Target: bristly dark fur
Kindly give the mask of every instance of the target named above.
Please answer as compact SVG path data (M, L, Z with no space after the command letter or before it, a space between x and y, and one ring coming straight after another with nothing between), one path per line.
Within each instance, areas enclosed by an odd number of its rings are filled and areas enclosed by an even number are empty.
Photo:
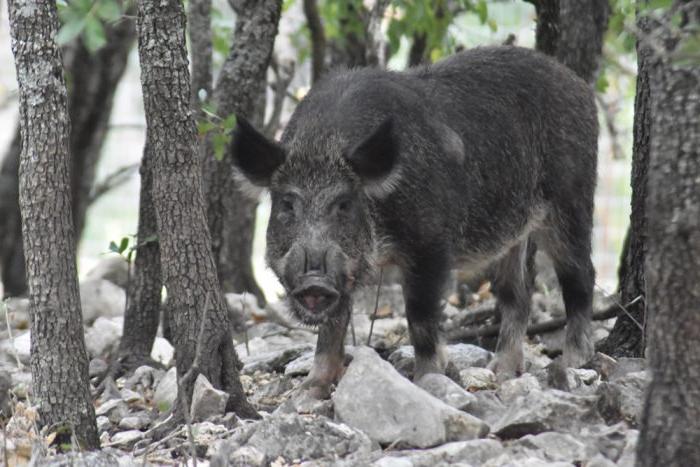
M252 153L234 149L234 161L245 175L245 166L266 167L268 174L250 173L253 183L264 180L272 195L272 211L268 234L268 261L289 290L302 288L307 274L322 274L343 297L350 295L356 283L366 277L375 263L394 262L402 269L410 335L417 354L417 374L444 369L438 346L437 324L441 294L451 268L466 267L478 272L490 268L503 317L495 369L506 376L523 370L522 345L528 318L531 286L528 273L536 245L552 256L562 288L569 321L564 363L577 366L591 354L590 319L594 272L590 258L593 203L596 175L598 123L592 90L570 70L536 51L515 47L483 47L457 54L436 64L399 73L375 69L361 69L334 74L319 82L298 106L279 143L285 157L278 161L274 143L270 142L269 157L263 149ZM324 326L325 317L349 313L348 306L330 307L320 316L295 303L298 317ZM324 254L323 271L309 271L308 258ZM330 372L319 369L310 377L315 385ZM319 361L327 362L329 350L318 344Z

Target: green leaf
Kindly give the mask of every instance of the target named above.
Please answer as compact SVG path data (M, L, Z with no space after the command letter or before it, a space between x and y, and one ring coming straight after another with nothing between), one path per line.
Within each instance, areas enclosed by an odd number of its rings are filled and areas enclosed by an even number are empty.
M216 126L213 122L206 120L201 120L200 122L199 120L197 127L199 136L204 136L216 128Z
M609 82L604 71L602 71L599 75L596 82L595 87L597 92L601 93L605 93L609 85Z
M83 38L87 49L92 53L96 52L106 44L106 37L104 28L102 22L97 18L93 16L88 16L86 19L85 28L83 34Z
M485 24L488 18L488 6L485 0L481 0L474 6L474 10L479 18L480 22L483 24Z
M122 253L128 248L129 242L129 238L127 237L123 237L118 248L118 252L121 254Z
M232 112L223 122L223 128L226 130L232 130L235 128L237 120L236 115Z
M104 21L109 22L113 22L118 20L122 15L122 11L120 5L116 1L112 0L100 0L97 6L96 13L98 17Z
M226 148L231 139L230 135L222 133L215 133L212 138L212 142L214 150L214 155L216 160L219 161L223 160Z
M85 18L76 19L77 18L64 24L59 31L56 37L57 44L60 46L65 45L73 40L79 36L85 27L86 23Z

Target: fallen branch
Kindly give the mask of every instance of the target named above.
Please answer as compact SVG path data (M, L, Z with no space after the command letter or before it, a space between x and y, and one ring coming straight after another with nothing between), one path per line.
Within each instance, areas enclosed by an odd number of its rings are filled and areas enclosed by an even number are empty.
M453 343L459 342L468 343L477 342L484 338L490 338L498 336L500 329L500 323L474 329L466 329L458 330L448 333L448 342ZM566 326L566 318L560 318L528 326L526 333L529 336L544 334L562 329ZM618 305L614 304L604 310L592 314L592 321L601 321L617 317Z

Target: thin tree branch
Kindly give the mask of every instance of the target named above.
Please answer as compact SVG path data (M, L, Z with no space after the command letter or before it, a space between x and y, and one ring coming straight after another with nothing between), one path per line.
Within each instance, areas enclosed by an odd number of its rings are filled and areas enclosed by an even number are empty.
M326 42L325 33L318 9L316 0L303 0L303 8L311 38L312 54L312 83L316 83L323 73L324 69Z

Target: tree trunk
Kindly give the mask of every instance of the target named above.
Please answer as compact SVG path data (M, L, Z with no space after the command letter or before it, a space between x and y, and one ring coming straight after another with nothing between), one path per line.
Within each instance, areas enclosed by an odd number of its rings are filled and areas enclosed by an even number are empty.
M647 306L650 322L650 364L652 379L647 392L637 453L637 465L666 467L700 465L700 347L700 216L700 63L697 52L697 31L700 26L700 0L676 1L659 25L660 35L648 36L655 41L653 64L649 69L649 84L651 92L651 126L647 206L648 240L646 263Z
M227 408L244 417L255 416L256 412L247 401L239 379L240 362L233 345L226 303L220 289L205 215L200 158L198 154L195 124L190 111L190 81L185 43L185 17L182 5L178 0L141 0L138 7L138 29L141 76L147 125L147 157L152 158L153 176L152 191L158 229L163 281L167 289L178 375L185 376L199 354L201 360L196 372L204 375L216 387L221 388L230 394ZM186 401L191 400L194 378L178 389L184 392ZM200 340L200 326L204 332Z
M22 244L21 223L21 218L19 206L19 164L21 149L21 134L18 126L11 144L3 159L0 171L0 268L5 296L16 296L25 294L27 289L24 252Z
M126 371L130 371L144 364L153 364L150 356L158 328L161 306L161 293L162 285L160 259L160 251L157 235L156 213L154 208L152 194L153 179L152 166L153 156L149 154L149 147L146 143L140 170L141 179L136 256L127 292L128 302L124 318L124 328L117 356L112 372L115 377Z
M192 108L199 112L202 101L210 99L212 91L212 54L213 50L211 24L211 16L212 4L211 0L190 0L188 10L188 29L190 42L192 62Z
M94 410L90 398L87 354L85 348L77 277L74 233L72 219L69 146L70 126L60 52L54 40L58 29L56 3L32 0L13 1L9 2L10 26L19 86L22 147L19 172L20 176L19 195L30 300L31 332L31 365L34 399L39 402L40 423L54 431L58 426L65 427L60 442L71 441L68 433L73 432L83 449L98 449L99 445Z
M95 170L107 132L115 92L126 66L128 55L135 38L135 31L131 21L120 21L111 26L106 26L107 45L91 55L80 39L65 48L64 67L70 83L68 109L72 125L70 147L71 163L71 191L76 241L79 241L84 226L90 191L94 182ZM18 128L14 141L3 160L0 199L0 253L3 283L6 295L15 296L25 294L27 288L24 267L24 255L21 239L21 228L17 190L17 170L21 148Z
M204 177L208 204L207 215L213 250L222 287L225 292L240 292L247 291L255 295L261 304L265 303L264 295L255 280L252 269L252 246L257 200L252 200L239 192L226 154L221 162L215 159L212 146L208 144L204 159ZM265 90L266 71L269 64L281 10L281 0L240 0L232 2L237 16L232 48L221 70L212 98L220 116L225 117L232 114L250 119L255 115L257 99Z
M322 75L325 69L325 60L326 46L325 33L318 9L316 0L303 0L303 9L310 35L311 43L311 60L312 84L317 82Z
M72 160L72 170L71 174L73 211L76 237L78 243L85 223L86 212L89 204L89 195L94 183L95 171L107 133L115 92L126 67L128 56L135 39L135 29L132 21L123 20L105 28L107 44L95 53L90 53L81 40L77 40L72 47L68 47L64 61L70 84L69 89L69 112L72 124L70 147ZM129 10L126 14L133 14L133 10Z
M647 173L649 160L650 112L650 104L649 73L651 50L649 46L637 40L637 56L638 68L634 114L632 171L631 180L632 192L630 222L624 244L618 272L620 300L625 309L620 312L611 333L599 346L600 351L615 357L642 357L644 353L645 341L643 328L646 320L645 311L646 306L644 265L646 252L647 222L646 208L647 190ZM649 32L649 19L639 15L637 24L640 31Z
M529 0L535 5L537 13L536 48L546 54L553 56L573 70L589 84L595 81L600 61L604 35L607 27L610 8L607 0Z

